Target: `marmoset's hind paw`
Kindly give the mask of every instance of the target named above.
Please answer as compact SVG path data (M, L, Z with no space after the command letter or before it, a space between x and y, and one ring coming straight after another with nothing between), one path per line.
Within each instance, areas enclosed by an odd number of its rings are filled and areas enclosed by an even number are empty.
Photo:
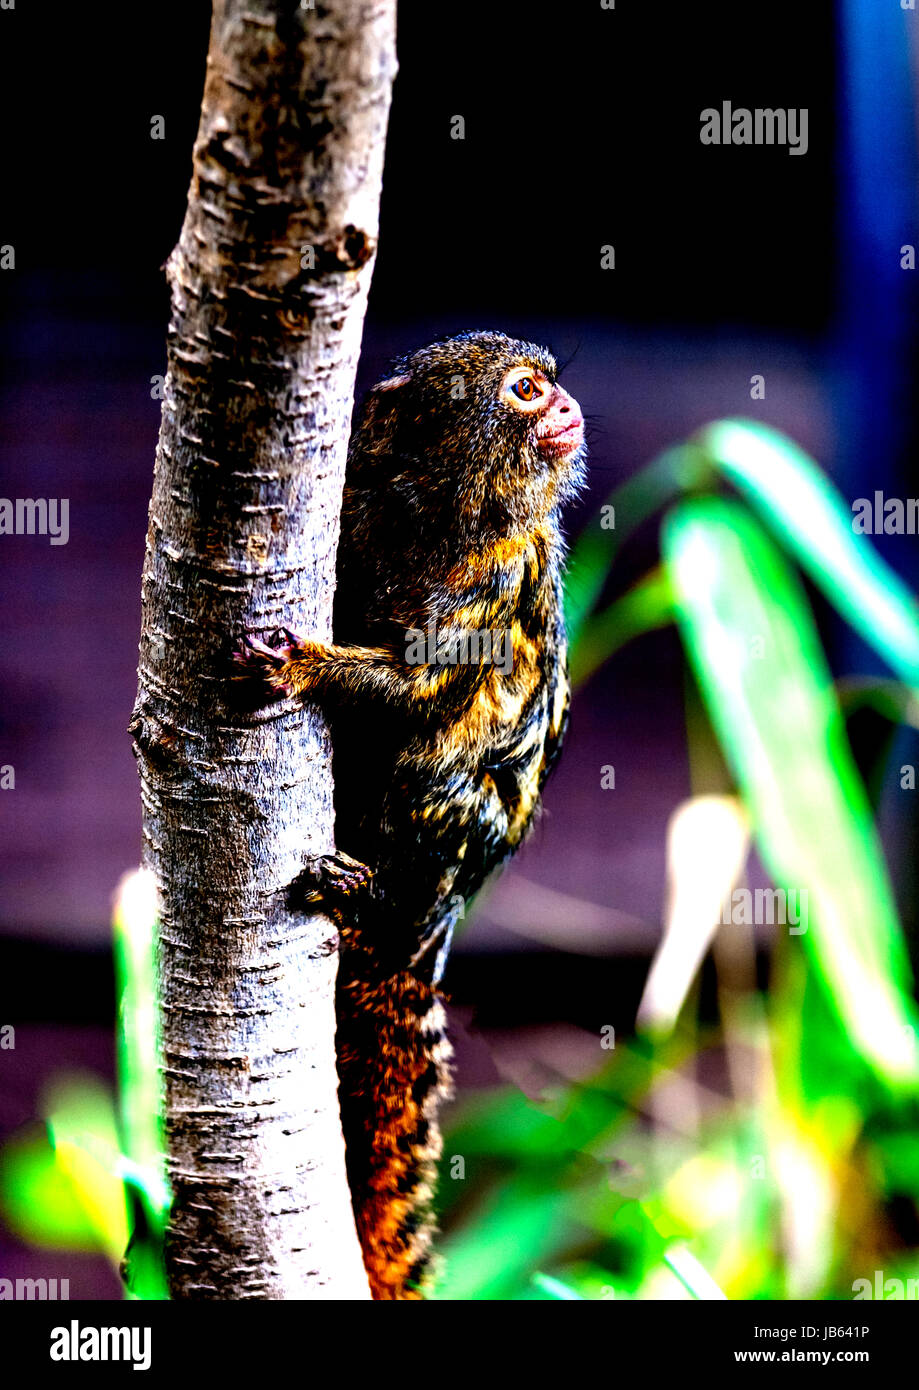
M298 905L322 905L330 907L368 891L373 884L373 872L368 866L344 853L337 852L325 855L311 856L291 886L291 894Z

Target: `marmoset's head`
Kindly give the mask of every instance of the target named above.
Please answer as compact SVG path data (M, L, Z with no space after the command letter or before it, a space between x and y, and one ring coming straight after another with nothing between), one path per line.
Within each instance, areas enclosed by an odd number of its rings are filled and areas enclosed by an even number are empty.
M395 486L439 493L444 502L450 497L465 509L483 508L490 515L502 510L521 523L553 510L576 491L583 476L584 420L578 403L558 384L556 360L545 348L494 332L467 332L422 348L395 361L391 373L368 393L352 444L352 464L373 468L378 486L387 474Z

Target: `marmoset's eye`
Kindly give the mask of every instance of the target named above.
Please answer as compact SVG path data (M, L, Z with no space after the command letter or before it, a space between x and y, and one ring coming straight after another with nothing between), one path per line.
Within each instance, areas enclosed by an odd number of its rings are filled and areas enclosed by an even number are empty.
M499 397L505 405L527 414L539 413L545 407L552 385L543 371L536 368L528 369L525 364L521 363L508 369L505 373L501 383Z

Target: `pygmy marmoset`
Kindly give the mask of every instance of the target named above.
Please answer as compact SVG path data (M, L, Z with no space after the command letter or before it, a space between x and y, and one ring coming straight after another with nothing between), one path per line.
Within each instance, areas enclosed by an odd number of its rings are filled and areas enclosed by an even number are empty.
M546 349L493 332L467 332L408 354L369 392L351 437L342 512L332 646L280 632L267 643L247 638L236 660L273 689L319 705L330 723L334 754L337 853L307 862L303 879L309 901L322 903L341 927L336 1044L349 1183L371 1291L377 1299L421 1298L432 1235L431 1195L441 1144L436 1111L450 1087L449 1051L438 987L455 921L488 874L518 848L536 813L542 788L561 748L569 707L562 597L561 506L576 493L583 476L584 424L578 403L558 385L556 362Z

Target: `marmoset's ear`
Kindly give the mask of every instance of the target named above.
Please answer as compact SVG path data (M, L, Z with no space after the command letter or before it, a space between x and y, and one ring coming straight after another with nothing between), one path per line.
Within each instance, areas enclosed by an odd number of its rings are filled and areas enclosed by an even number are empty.
M380 392L386 392L395 390L408 384L412 380L410 372L390 377L378 383L371 388L371 395Z
M392 375L373 386L364 398L358 429L359 446L362 453L370 457L392 452L394 435L400 411L400 390L411 382L411 373Z

